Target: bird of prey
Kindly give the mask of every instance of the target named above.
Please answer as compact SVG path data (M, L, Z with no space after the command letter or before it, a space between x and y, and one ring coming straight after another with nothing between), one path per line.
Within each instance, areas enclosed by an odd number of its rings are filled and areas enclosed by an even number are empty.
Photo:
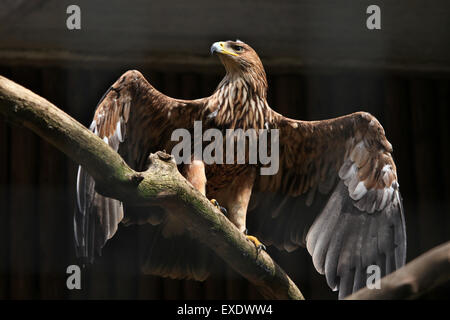
M248 222L251 241L257 246L273 245L282 250L292 251L301 246L306 247L318 272L325 275L328 284L342 298L366 285L368 265L377 265L383 276L404 265L406 254L406 234L402 203L395 165L391 154L392 148L379 121L369 113L359 112L323 121L304 121L287 118L271 109L266 101L268 85L262 63L256 52L248 44L238 41L215 42L210 51L219 57L227 73L211 96L194 100L184 100L168 97L153 87L140 72L134 70L126 72L108 89L98 105L90 129L120 154L130 167L139 171L146 170L149 153L161 150L171 151L175 144L170 137L176 128L184 128L192 132L194 121L202 121L203 128L234 129L279 129L279 171L273 175L261 175L258 169L262 164L207 164L197 159L179 166L179 170L189 182L209 199L214 199L222 206L227 217L241 232L246 232ZM77 253L90 261L116 232L119 223L150 225L149 240L141 262L142 271L166 277L203 280L209 275L212 255L208 248L186 233L176 214L169 214L160 208L137 208L96 193L94 181L81 166L77 178L77 209L74 216Z

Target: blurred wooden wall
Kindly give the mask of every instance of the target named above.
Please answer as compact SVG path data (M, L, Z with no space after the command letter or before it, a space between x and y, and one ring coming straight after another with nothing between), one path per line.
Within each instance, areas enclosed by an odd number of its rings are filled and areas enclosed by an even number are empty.
M0 117L0 299L53 299L104 298L137 299L184 299L261 298L255 289L244 279L223 265L222 275L203 282L178 281L140 275L137 271L136 251L145 236L145 229L137 227L121 228L105 248L103 256L88 270L83 271L82 290L66 290L66 267L76 262L73 246L72 216L75 203L76 164L50 145L26 129L10 126ZM435 77L431 74L398 74L363 71L342 71L332 73L310 72L306 74L277 73L269 76L269 99L271 107L288 116L308 120L329 118L360 110L368 111L380 120L393 146L405 208L408 240L408 260L449 239L450 233L450 128L447 123L450 117L450 77ZM90 123L96 104L104 92L126 69L116 68L82 68L15 66L0 65L0 74L9 78L43 96L85 125ZM194 73L190 72L164 73L145 67L140 69L151 83L170 96L189 99L211 94L221 78L221 73ZM310 257L303 248L289 255L269 247L269 252L294 280L307 298L335 299L336 295L329 290L323 277L314 270Z

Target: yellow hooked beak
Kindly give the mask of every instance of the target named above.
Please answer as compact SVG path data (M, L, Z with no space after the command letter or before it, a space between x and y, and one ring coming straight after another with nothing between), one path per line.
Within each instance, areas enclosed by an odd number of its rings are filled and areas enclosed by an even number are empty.
M238 56L239 55L226 49L226 47L224 42L215 42L211 47L210 52L211 50L211 54L215 53L215 52L234 56Z

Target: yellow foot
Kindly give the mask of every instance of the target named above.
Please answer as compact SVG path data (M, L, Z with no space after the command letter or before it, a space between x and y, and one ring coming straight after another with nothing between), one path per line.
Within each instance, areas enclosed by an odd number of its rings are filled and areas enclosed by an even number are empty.
M258 253L263 249L263 250L267 250L266 249L265 245L260 242L255 236L247 235L246 233L246 238L254 244L257 249Z
M226 215L227 214L227 210L224 207L220 206L220 205L216 199L211 199L210 202L219 209L222 213Z

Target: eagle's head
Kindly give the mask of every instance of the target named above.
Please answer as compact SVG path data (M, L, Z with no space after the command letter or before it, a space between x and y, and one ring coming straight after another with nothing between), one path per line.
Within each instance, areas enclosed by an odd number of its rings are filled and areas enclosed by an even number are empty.
M247 44L239 40L235 41L222 41L213 43L210 50L212 54L217 54L219 57L226 70L228 79L230 80L239 79L245 80L248 84L251 87L261 96L266 97L267 84L266 75L261 60L255 51Z

